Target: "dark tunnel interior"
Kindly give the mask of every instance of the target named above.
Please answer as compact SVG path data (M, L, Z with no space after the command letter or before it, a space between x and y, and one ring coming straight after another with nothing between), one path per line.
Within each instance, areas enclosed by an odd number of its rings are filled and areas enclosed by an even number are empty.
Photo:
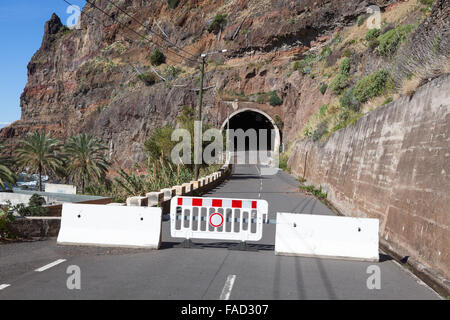
M233 116L230 120L230 130L234 130L241 129L248 134L250 129L254 129L256 134L256 145L250 145L250 137L247 135L245 138L245 145L244 150L242 150L243 145L238 142L238 137L234 135L234 151L245 151L266 150L271 150L274 143L275 137L272 137L272 131L274 127L271 122L267 117L260 113L252 111L244 111ZM266 129L266 137L262 136L259 131L261 129ZM265 146L264 143L264 137L266 141ZM225 131L227 128L225 124Z

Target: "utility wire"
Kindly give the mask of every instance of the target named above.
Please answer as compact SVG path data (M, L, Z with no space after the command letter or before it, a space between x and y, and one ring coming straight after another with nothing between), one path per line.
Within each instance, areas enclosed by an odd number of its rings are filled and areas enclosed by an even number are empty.
M160 36L157 32L155 32L151 29L152 28L147 26L137 19L129 14L124 10L117 5L112 1L110 0L105 0L111 4L123 13L132 19L140 25L147 29L148 31L165 41L172 46L185 53L191 56L192 57L194 57L195 56L191 53L179 47L175 44L169 40L168 41L167 37Z
M133 29L122 23L112 16L107 13L102 9L90 1L86 0L86 2L103 13L104 14L120 24L129 30L141 37L145 39L156 46L164 50L163 48L147 38L146 36L138 32ZM192 62L198 62L197 60L193 60L189 58L185 57L174 51L167 48L167 51L171 52L181 58L188 60ZM120 11L121 9L116 6ZM109 0L107 1L110 2Z
M100 24L104 24L102 23L104 22L97 19L91 15L85 12L82 12L82 14L86 15L92 19L93 20ZM128 64L137 72L135 73L141 74L143 73L134 66L134 65L129 62ZM66 3L72 6L74 5L69 2L70 1L64 0L62 0ZM154 68L152 66L152 69L157 75L158 76L163 79L158 73L156 73ZM176 87L181 87L181 85L172 85ZM109 61L112 61L108 58L105 58ZM164 81L167 81L165 78Z
M145 39L146 40L150 43L163 50L165 49L163 48L152 41L145 36L146 35L141 34L133 29L122 23L112 16L107 13L102 9L88 0L86 0L86 2L96 9L100 11L105 15L112 19L114 21L118 23L137 35L141 38ZM198 60L194 60L183 56L174 51L167 48L167 52L168 51L178 56L183 59L188 60L192 62L198 62ZM70 5L72 5L71 3L66 0L62 0L65 2Z

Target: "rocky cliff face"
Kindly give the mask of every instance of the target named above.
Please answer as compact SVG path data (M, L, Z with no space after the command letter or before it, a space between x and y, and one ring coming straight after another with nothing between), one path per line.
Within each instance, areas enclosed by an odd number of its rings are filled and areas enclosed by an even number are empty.
M318 0L287 1L281 0L237 0L233 1L181 0L175 9L168 8L166 1L151 1L129 0L116 2L120 10L104 0L96 0L95 4L109 14L110 18L88 4L83 10L80 30L67 30L55 14L45 25L45 32L41 47L33 57L28 66L28 82L21 97L22 118L0 132L0 137L12 143L27 132L43 129L62 139L81 132L86 132L97 136L110 146L112 156L121 163L129 166L143 159L142 143L151 133L154 128L173 122L183 105L197 105L198 65L176 55L188 56L187 52L197 57L202 52L225 48L229 50L224 58L213 56L207 69L206 86L214 86L205 95L205 119L212 124L220 126L219 120L224 118L223 102L239 99L238 109L250 103L255 108L267 111L272 116L277 115L283 126L284 142L292 141L299 128L330 96L317 94L320 83L298 73L286 74L285 66L322 41L342 26L354 21L369 5L368 1ZM155 71L150 65L150 54L155 44L164 48L168 64L180 69L160 67L157 71L167 82L157 78L157 84L150 85L140 80L137 74ZM272 107L266 102L256 102L252 95L273 90L284 100L282 106ZM208 27L218 13L228 16L222 31L209 32ZM381 0L376 3L383 8L394 1ZM167 45L169 41L185 51L180 51L173 46ZM140 25L137 21L145 23L147 27ZM138 36L131 29L146 37Z

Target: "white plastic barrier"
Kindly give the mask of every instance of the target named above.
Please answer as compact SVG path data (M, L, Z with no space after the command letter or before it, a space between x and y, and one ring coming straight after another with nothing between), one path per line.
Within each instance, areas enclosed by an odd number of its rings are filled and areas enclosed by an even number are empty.
M328 257L369 261L379 261L379 219L374 219L327 216L285 213L277 213L277 220L275 246L275 253L278 255L288 255Z
M139 207L119 207L99 205L71 204L63 203L61 226L57 241L58 244L107 246L148 248L155 249L159 248L161 240L161 233L162 213L161 208Z
M243 242L248 241L258 241L262 239L263 225L263 217L268 214L268 203L264 200L234 199L205 198L183 197L176 197L171 200L171 236L175 238L197 239L238 240Z

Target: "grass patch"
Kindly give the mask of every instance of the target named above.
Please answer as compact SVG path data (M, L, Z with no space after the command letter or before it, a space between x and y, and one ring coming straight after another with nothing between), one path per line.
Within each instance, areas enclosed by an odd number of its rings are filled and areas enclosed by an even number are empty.
M310 194L314 196L320 200L326 200L328 195L325 191L324 193L321 186L317 190L314 186L310 185L304 186L306 185L302 185L298 188L302 191L308 194Z
M287 153L284 153L280 155L279 162L279 168L286 172L290 173L291 172L291 168L288 166L288 162L289 156Z

